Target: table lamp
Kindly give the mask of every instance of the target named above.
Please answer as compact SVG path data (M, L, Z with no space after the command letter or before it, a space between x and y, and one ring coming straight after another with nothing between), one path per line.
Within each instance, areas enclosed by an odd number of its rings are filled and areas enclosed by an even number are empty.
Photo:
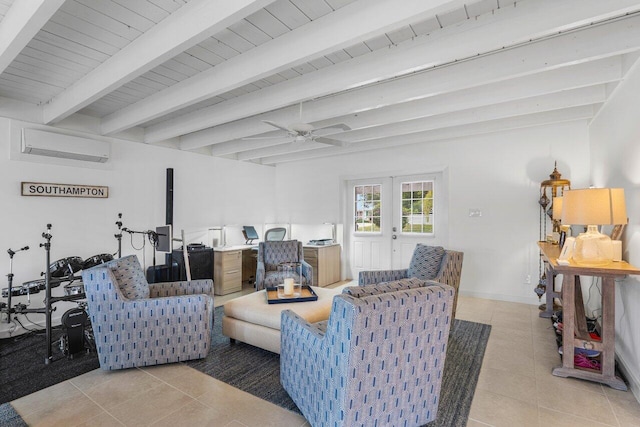
M573 259L578 265L589 266L605 266L613 261L613 247L610 237L600 233L598 229L598 225L605 225L626 224L627 220L624 192L623 188L589 188L590 189L567 190L563 195L561 220L563 224L578 225L584 225L588 227L585 233L580 233L576 238L573 253Z

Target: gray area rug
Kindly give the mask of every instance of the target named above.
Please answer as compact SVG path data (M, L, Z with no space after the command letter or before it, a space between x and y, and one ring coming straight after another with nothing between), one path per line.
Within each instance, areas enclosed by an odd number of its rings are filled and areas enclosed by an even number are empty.
M231 345L228 338L224 337L221 332L222 307L216 307L215 312L215 321L213 330L211 349L207 358L185 363L190 366L219 380L282 407L299 413L298 409L279 382L280 374L279 355L250 345L238 342ZM491 328L489 325L460 320L455 320L452 326L449 340L437 419L426 426L431 427L441 427L466 426L473 397Z
M15 410L10 403L0 404L0 426L7 427L22 427L27 425L20 416Z

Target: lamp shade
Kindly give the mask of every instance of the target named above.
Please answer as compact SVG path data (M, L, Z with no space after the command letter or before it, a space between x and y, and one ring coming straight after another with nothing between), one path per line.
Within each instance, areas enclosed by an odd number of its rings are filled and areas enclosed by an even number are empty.
M553 197L552 208L553 213L552 214L552 219L556 221L560 221L562 217L563 199L563 197Z
M563 224L578 225L602 225L627 224L627 218L624 194L624 189L620 188L590 188L588 189L567 190L563 195L561 220Z

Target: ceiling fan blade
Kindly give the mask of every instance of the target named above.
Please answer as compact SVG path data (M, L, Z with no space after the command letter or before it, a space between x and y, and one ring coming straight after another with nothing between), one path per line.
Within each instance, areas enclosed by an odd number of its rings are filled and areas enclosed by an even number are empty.
M286 139L290 137L288 135L284 135L282 136L275 136L255 137L244 137L240 139L242 140L262 140L281 139Z
M336 123L338 124L334 124L325 126L319 128L315 128L315 130L332 129L340 129L344 131L348 131L352 129L347 125L344 123Z
M263 123L265 123L278 129L284 130L285 131L289 133L289 132L293 132L291 130L281 125L271 121L265 120L263 120Z
M333 139L322 137L317 137L312 140L320 143L327 144L342 147L346 147L349 143L345 141L341 141Z

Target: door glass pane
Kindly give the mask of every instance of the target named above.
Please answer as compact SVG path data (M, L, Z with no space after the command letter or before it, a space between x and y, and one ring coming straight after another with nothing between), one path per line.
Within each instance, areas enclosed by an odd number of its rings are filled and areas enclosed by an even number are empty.
M402 232L414 234L434 234L433 210L434 196L433 191L434 185L434 181L414 181L412 182L402 182L400 186L401 188L401 202Z
M366 233L379 233L381 221L381 184L371 184L369 185L358 185L354 186L354 231Z

